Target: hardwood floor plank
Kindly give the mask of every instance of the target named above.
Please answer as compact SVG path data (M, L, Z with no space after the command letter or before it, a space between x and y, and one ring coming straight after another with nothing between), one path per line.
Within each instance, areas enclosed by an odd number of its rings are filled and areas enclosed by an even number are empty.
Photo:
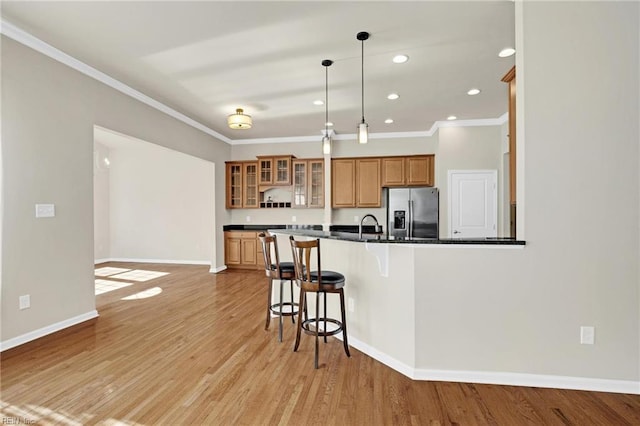
M314 337L303 335L299 351L293 352L295 326L286 318L282 343L278 343L277 321L272 321L270 330L264 331L266 280L262 271L228 271L213 275L204 266L113 263L98 265L167 273L147 281L134 281L115 276L99 278L132 285L95 296L100 317L1 353L1 416L37 420L37 424L88 425L414 425L640 425L640 396L593 392L457 383L413 381L351 347L351 358L345 356L341 342L333 337L320 344L320 370L313 369Z

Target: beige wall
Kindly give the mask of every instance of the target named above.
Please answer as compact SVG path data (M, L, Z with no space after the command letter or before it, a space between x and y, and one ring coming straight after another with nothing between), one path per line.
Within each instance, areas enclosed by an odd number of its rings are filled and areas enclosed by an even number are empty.
M2 262L2 287L1 338L3 342L90 314L95 308L93 265L93 125L98 125L220 164L216 169L216 224L225 224L229 215L224 208L224 161L229 159L231 150L228 145L201 132L3 36L2 41L2 159L3 163ZM35 203L53 203L56 207L56 218L34 219ZM221 226L216 231L216 266L224 264ZM31 309L18 310L19 295L31 295Z
M94 173L93 177L94 181L94 210L94 260L107 259L110 257L110 216L109 185L109 166L105 163L105 159L109 159L110 155L109 147L94 141Z

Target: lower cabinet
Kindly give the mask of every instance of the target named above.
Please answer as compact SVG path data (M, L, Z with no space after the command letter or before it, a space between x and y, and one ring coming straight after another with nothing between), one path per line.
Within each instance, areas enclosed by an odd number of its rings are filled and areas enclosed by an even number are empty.
M225 253L225 263L228 268L251 269L264 269L264 264L262 246L257 236L260 232L244 231L224 231Z

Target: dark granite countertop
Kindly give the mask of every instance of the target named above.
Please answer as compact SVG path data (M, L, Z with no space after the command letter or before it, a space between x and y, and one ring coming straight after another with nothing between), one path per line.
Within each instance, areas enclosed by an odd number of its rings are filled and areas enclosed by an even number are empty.
M292 229L286 228L285 233L293 235L359 242L378 243L407 244L428 244L451 245L510 245L521 246L525 245L525 241L508 238L481 238L459 239L389 239L384 235L379 235L363 233L363 237L359 238L358 232L325 231L310 229ZM283 228L269 228L275 231L285 229Z
M322 225L296 225L258 224L247 224L237 225L234 224L230 225L223 225L223 231L264 231L268 229L299 229L318 230L322 231Z

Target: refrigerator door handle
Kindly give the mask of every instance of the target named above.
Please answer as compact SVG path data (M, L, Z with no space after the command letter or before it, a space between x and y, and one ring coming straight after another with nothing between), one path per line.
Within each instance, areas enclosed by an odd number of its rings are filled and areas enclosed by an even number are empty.
M408 230L408 234L409 238L413 238L413 230L414 232L413 225L413 201L409 199L408 203L409 221Z

